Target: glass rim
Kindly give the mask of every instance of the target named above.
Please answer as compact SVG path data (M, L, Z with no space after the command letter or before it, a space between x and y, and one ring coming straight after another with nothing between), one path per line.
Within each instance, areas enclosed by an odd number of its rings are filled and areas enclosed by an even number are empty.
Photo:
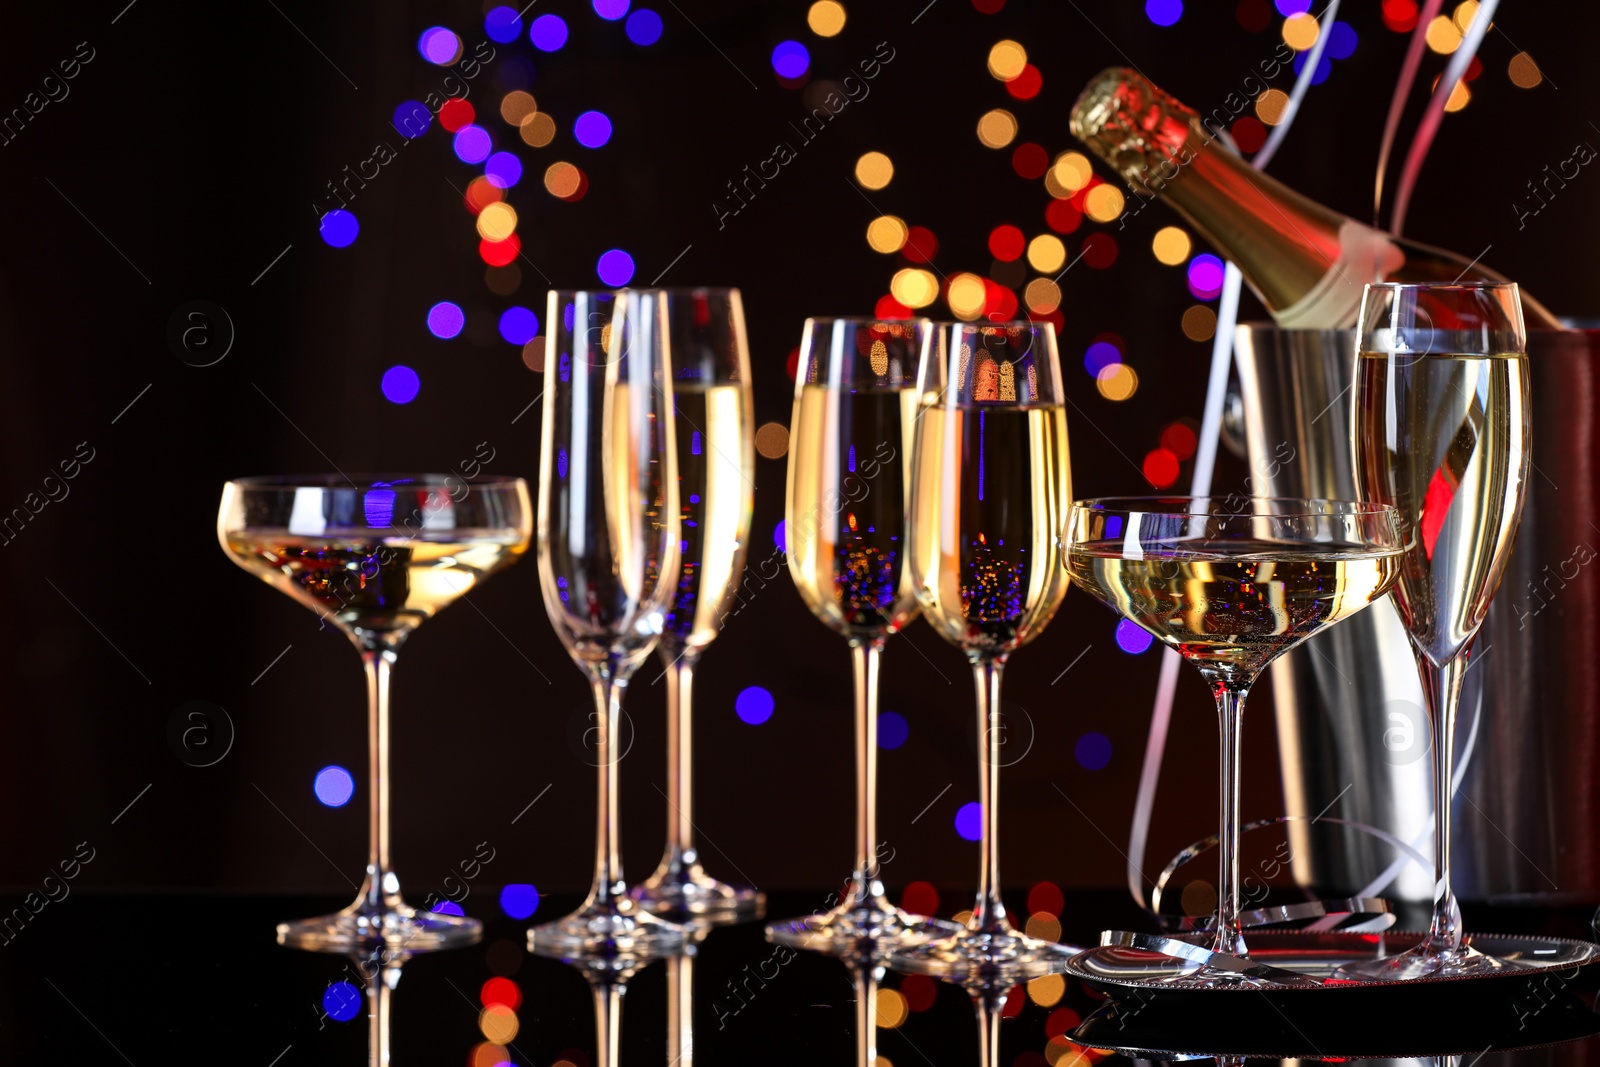
M1515 281L1469 280L1459 280L1452 282L1371 282L1365 284L1366 290L1387 291L1427 290L1432 291L1469 291L1514 290L1519 286Z
M1225 493L1203 497L1188 495L1164 496L1110 496L1086 498L1071 502L1069 512L1135 512L1193 517L1214 517L1225 516L1273 519L1379 516L1386 514L1398 514L1398 509L1392 505L1366 501L1329 498L1262 496L1236 497ZM1314 504L1333 505L1335 509L1319 511L1306 510L1264 514L1241 510L1235 511L1223 510L1215 504L1201 511L1193 504L1200 500L1223 502L1232 501L1247 503L1267 502L1310 505Z
M526 485L526 478L513 475L481 475L471 478L451 473L423 472L357 472L347 475L342 473L322 474L259 475L228 479L227 484L244 490L279 491L294 489L325 489L366 492L373 489L418 487L433 488L445 486L451 479L479 489L512 489L519 483Z
M1031 319L996 321L979 319L971 321L948 319L932 320L934 326L939 329L954 328L988 328L1010 330L1042 330L1047 329L1054 331L1054 323L1047 319L1035 320Z
M814 327L826 324L841 323L868 326L881 323L890 325L899 324L934 325L934 320L924 316L914 316L903 318L893 318L865 315L842 315L838 316L807 316L803 325Z

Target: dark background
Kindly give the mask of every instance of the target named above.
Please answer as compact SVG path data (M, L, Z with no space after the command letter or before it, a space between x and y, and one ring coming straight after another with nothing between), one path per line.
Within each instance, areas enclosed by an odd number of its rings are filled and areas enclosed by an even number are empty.
M844 33L824 41L805 29L806 2L664 2L662 42L640 49L577 0L540 0L527 16L559 12L573 31L563 51L535 57L534 95L562 129L552 146L528 150L498 117L497 63L468 84L482 123L529 168L513 195L529 265L513 298L490 295L459 192L473 176L436 122L352 202L362 233L346 250L319 241L313 202L381 141L399 147L392 110L439 87L446 72L418 57L416 36L433 23L484 40L474 3L136 2L10 6L0 111L9 111L86 40L95 58L1 153L0 511L10 511L85 440L95 458L0 554L8 610L0 618L0 884L30 888L84 840L97 849L79 887L346 892L365 853L363 683L355 651L303 609L228 563L213 534L219 490L229 476L328 469L456 469L486 440L497 452L488 473L537 473L538 377L493 329L504 306L542 307L547 284L593 287L598 254L622 246L638 260L637 281L741 286L749 323L758 421L787 422L792 386L784 365L806 315L869 312L898 264L865 246L874 204L937 233L939 270L988 272L987 233L1003 221L1040 234L1048 195L973 136L979 114L1006 106L1052 155L1071 147L1066 113L1079 87L1102 66L1132 62L1181 99L1209 111L1275 49L1281 18L1247 33L1228 3L1194 3L1174 28L1152 26L1135 2L1015 0L988 16L964 0L853 0ZM589 694L545 620L530 559L423 629L404 649L395 680L394 856L415 901L488 840L497 852L484 880L578 889L591 873L593 773L572 740ZM773 888L836 885L851 863L850 667L844 644L810 616L784 577L759 594L707 653L697 687L700 841L713 873ZM1487 260L1567 315L1600 313L1590 277L1600 180L1582 175L1520 233L1512 202L1580 139L1596 143L1595 8L1508 3L1485 42L1471 106L1444 119L1406 233ZM1004 771L1004 869L1008 882L1117 886L1159 657L1118 650L1111 615L1075 592L1045 635L1013 659L1005 693L1036 731L1028 756ZM1199 415L1210 348L1182 335L1183 276L1150 256L1149 237L1176 216L1152 206L1120 229L1089 224L1065 239L1073 256L1089 232L1110 231L1122 248L1113 267L1066 274L1062 341L1077 496L1148 490L1138 465L1171 420ZM977 849L954 834L954 812L976 796L971 689L962 657L919 623L889 644L881 705L909 719L909 742L883 755L881 835L896 851L885 880L927 879L967 893ZM1368 218L1378 138L1407 37L1384 29L1375 3L1347 5L1361 43L1311 95L1272 173L1332 207ZM811 48L813 78L839 77L887 40L896 55L870 87L722 230L710 204L804 114L800 93L777 84L767 56L787 38ZM1214 828L1214 718L1205 686L1185 669L1146 868ZM628 870L641 879L658 859L663 821L662 690L649 666L629 694L637 739L624 765L623 824ZM205 369L185 364L167 341L169 318L192 299L225 307L238 335L226 359ZM174 710L197 699L225 708L238 734L226 758L204 769L182 763L167 741ZM1262 687L1247 732L1245 819L1282 813L1268 691ZM1127 403L1105 401L1080 366L1085 344L1104 329L1122 334L1142 387ZM989 46L1004 36L1022 41L1045 78L1037 99L1014 102L984 68ZM753 545L763 555L783 508L784 460L759 460ZM591 183L581 203L555 201L538 180L554 159L579 161ZM357 773L357 799L337 810L314 800L312 775L331 762ZM856 157L871 148L893 157L895 182L866 200L850 178ZM423 392L408 406L383 401L378 378L397 361L419 370ZM591 107L613 118L613 141L596 152L575 145L570 120ZM424 330L426 308L447 298L467 308L467 332L442 342ZM736 719L734 695L752 684L775 694L776 714L757 728ZM1505 66L1519 46L1555 81L1517 90ZM1112 740L1104 770L1080 768L1073 744L1090 729ZM1397 159L1441 58L1429 53ZM1225 455L1217 484L1237 487L1244 468ZM536 56L524 37L496 53Z

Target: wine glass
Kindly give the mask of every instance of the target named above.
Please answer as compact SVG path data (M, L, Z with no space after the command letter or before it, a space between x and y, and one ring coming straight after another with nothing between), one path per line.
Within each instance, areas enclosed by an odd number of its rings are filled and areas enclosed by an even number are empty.
M660 639L679 579L681 520L665 298L659 291L552 291L548 298L544 397L538 509L538 558L544 604L555 631L592 686L598 792L595 875L590 893L576 913L529 930L530 948L543 954L652 956L675 950L684 936L682 928L649 915L627 893L619 856L616 737L627 683Z
M1001 677L1010 654L1037 636L1059 608L1068 584L1060 559L1062 521L1071 496L1064 399L1053 325L1025 322L941 325L926 347L919 371L910 561L913 580L926 619L944 639L964 650L973 668L976 688L979 787L982 815L980 876L975 905L967 926L946 937L894 953L892 966L958 980L1002 974L1015 980L1061 970L1077 950L1024 935L1012 928L1001 900L998 861L999 772L1002 765Z
M1353 614L1389 591L1399 573L1402 545L1396 509L1384 504L1286 498L1127 497L1080 501L1072 506L1067 525L1067 569L1073 583L1149 632L1193 663L1214 691L1220 722L1220 782L1218 910L1211 926L1210 952L1235 958L1248 955L1241 927L1238 859L1240 740L1244 701L1257 676L1272 660L1312 635ZM1270 981L1204 964L1177 977L1186 984L1213 987L1274 984Z
M1516 284L1475 282L1455 284L1373 284L1364 291L1358 338L1353 425L1356 482L1361 495L1396 506L1404 533L1405 553L1394 598L1418 662L1432 729L1435 831L1435 890L1430 928L1421 943L1405 953L1344 967L1339 976L1359 980L1394 980L1474 974L1515 966L1467 946L1450 884L1450 824L1454 731L1458 701L1473 642L1507 563L1523 505L1529 463L1529 378L1521 307Z
M701 655L720 630L736 596L744 569L754 489L753 404L742 301L738 289L663 289L672 362L679 505L682 525L681 572L657 649L671 682L668 687L667 843L661 862L649 878L632 890L632 895L646 910L663 915L734 915L761 910L765 898L751 887L727 885L705 874L694 838L692 768L692 685Z
M854 672L857 813L855 865L845 900L826 913L767 927L768 936L776 942L838 954L885 950L897 943L924 938L950 925L905 913L888 902L879 877L876 834L877 708L879 665L886 639L909 623L918 612L907 554L912 432L916 418L915 369L931 325L925 320L811 318L804 324L792 417L784 533L788 569L806 604L823 623L848 639Z
M224 486L218 518L218 538L233 562L307 606L344 632L360 650L368 681L369 855L359 899L336 914L278 925L279 943L298 948L346 952L377 940L415 952L471 943L482 934L475 919L416 910L405 903L390 858L389 810L390 676L400 647L416 627L490 575L516 561L528 548L532 518L527 486L521 478L417 474L372 476L335 475L240 478Z

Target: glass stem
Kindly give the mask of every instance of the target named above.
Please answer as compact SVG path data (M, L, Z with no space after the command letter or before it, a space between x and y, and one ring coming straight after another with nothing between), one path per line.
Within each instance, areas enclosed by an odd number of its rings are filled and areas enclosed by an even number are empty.
M980 1067L1001 1067L1000 1050L1000 1025L1002 1020L1005 995L1003 991L998 994L986 990L973 992L980 1042Z
M694 954L687 953L667 959L667 988L668 1020L667 1063L673 1067L693 1067L694 1059L693 989L694 981Z
M870 965L858 967L856 977L856 1011L857 1061L858 1067L876 1067L877 1062L876 1029L876 1013L875 1009L878 986L878 972Z
M363 647L362 654L368 685L369 801L369 854L360 907L367 912L384 913L401 898L398 880L392 869L390 856L389 761L390 731L390 678L397 654L392 646Z
M1251 682L1251 678L1241 682L1236 679L1212 679L1219 717L1220 771L1217 906L1216 923L1212 947L1215 952L1239 956L1247 954L1239 919L1240 907L1239 861L1238 856L1240 766L1243 711Z
M593 716L596 723L597 801L595 877L586 905L608 906L625 901L619 846L618 817L618 777L614 759L614 741L620 719L621 701L627 683L610 672L597 671L591 681L595 710Z
M1428 705L1433 734L1434 821L1435 884L1432 917L1426 944L1435 951L1457 952L1461 947L1462 931L1451 886L1450 849L1454 733L1459 700L1470 654L1470 645L1443 666L1435 666L1425 657L1419 657L1419 668Z
M626 988L621 982L591 981L595 1012L596 1034L596 1067L617 1067L622 1001Z
M668 712L667 719L668 779L667 848L663 863L664 869L689 872L699 863L693 837L692 740L692 688L697 656L694 652L686 650L667 667L670 677L667 695Z
M878 637L870 639L857 639L850 642L854 675L857 813L856 854L852 893L853 903L860 904L882 896L883 892L878 876L876 829L877 765L877 707L879 683L879 666L885 639Z
M981 863L978 893L969 929L986 933L1012 933L1000 895L1000 879L998 871L999 775L1004 737L1000 698L1002 675L1007 657L974 657L979 755L979 781L982 824L981 833Z

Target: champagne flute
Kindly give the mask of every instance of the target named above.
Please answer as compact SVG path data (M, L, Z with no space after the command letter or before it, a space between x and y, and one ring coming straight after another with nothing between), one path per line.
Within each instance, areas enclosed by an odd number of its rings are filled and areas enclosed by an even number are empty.
M879 878L876 833L877 718L879 663L886 640L916 617L917 606L907 558L912 433L916 417L915 368L931 325L925 320L811 318L803 327L792 420L785 529L787 563L795 584L813 614L849 641L854 672L857 813L855 866L845 900L826 913L767 927L768 937L781 943L837 954L871 952L930 935L949 925L905 913L888 902Z
M939 327L927 348L919 372L920 409L915 439L911 571L926 619L941 636L966 652L975 676L982 822L980 875L976 901L967 927L949 936L894 954L895 967L957 979L1002 973L1019 978L1060 971L1077 950L1020 934L1009 922L1001 899L998 866L999 771L1002 765L1001 677L1010 654L1037 636L1059 607L1069 583L1060 564L1061 528L1071 494L1064 398L1053 326L1047 323L953 323Z
M1220 782L1218 910L1211 929L1210 952L1227 957L1247 956L1241 925L1238 858L1240 737L1245 700L1257 676L1272 660L1317 632L1352 615L1390 590L1400 569L1400 530L1395 510L1385 504L1285 498L1126 498L1080 501L1072 506L1067 527L1067 568L1073 583L1155 636L1194 664L1214 691L1220 723ZM1184 984L1211 987L1276 984L1271 980L1204 963L1177 976Z
M532 517L526 482L510 477L472 479L428 474L241 478L225 485L218 517L218 539L235 563L310 608L344 632L360 650L368 681L369 855L359 899L336 914L278 925L278 942L295 948L347 952L377 940L413 952L472 943L482 935L478 920L417 910L405 903L390 858L389 806L390 676L400 647L416 627L493 573L515 562L528 547Z
M691 689L702 653L719 632L741 580L745 562L754 487L753 407L742 301L738 289L664 289L672 361L679 504L682 524L681 571L657 651L671 680L668 689L667 845L658 869L631 893L650 912L667 915L733 915L761 910L765 898L751 887L725 885L704 872L694 838Z
M529 947L540 954L653 956L673 952L682 944L683 928L648 915L627 893L620 862L615 740L628 681L658 642L678 582L681 525L673 418L673 394L664 297L659 291L586 292L551 291L547 307L548 324L538 511L538 557L544 606L561 641L590 682L594 704L598 796L595 874L590 894L574 914L529 930Z
M1344 967L1342 978L1392 980L1474 974L1515 966L1466 945L1450 881L1450 824L1454 731L1457 708L1473 642L1506 566L1521 513L1529 464L1529 379L1521 305L1515 284L1474 282L1449 285L1368 284L1363 297L1356 363L1353 430L1356 483L1362 495L1396 506L1404 529L1406 551L1394 597L1417 658L1432 727L1435 831L1435 888L1431 925L1422 942L1405 953Z

